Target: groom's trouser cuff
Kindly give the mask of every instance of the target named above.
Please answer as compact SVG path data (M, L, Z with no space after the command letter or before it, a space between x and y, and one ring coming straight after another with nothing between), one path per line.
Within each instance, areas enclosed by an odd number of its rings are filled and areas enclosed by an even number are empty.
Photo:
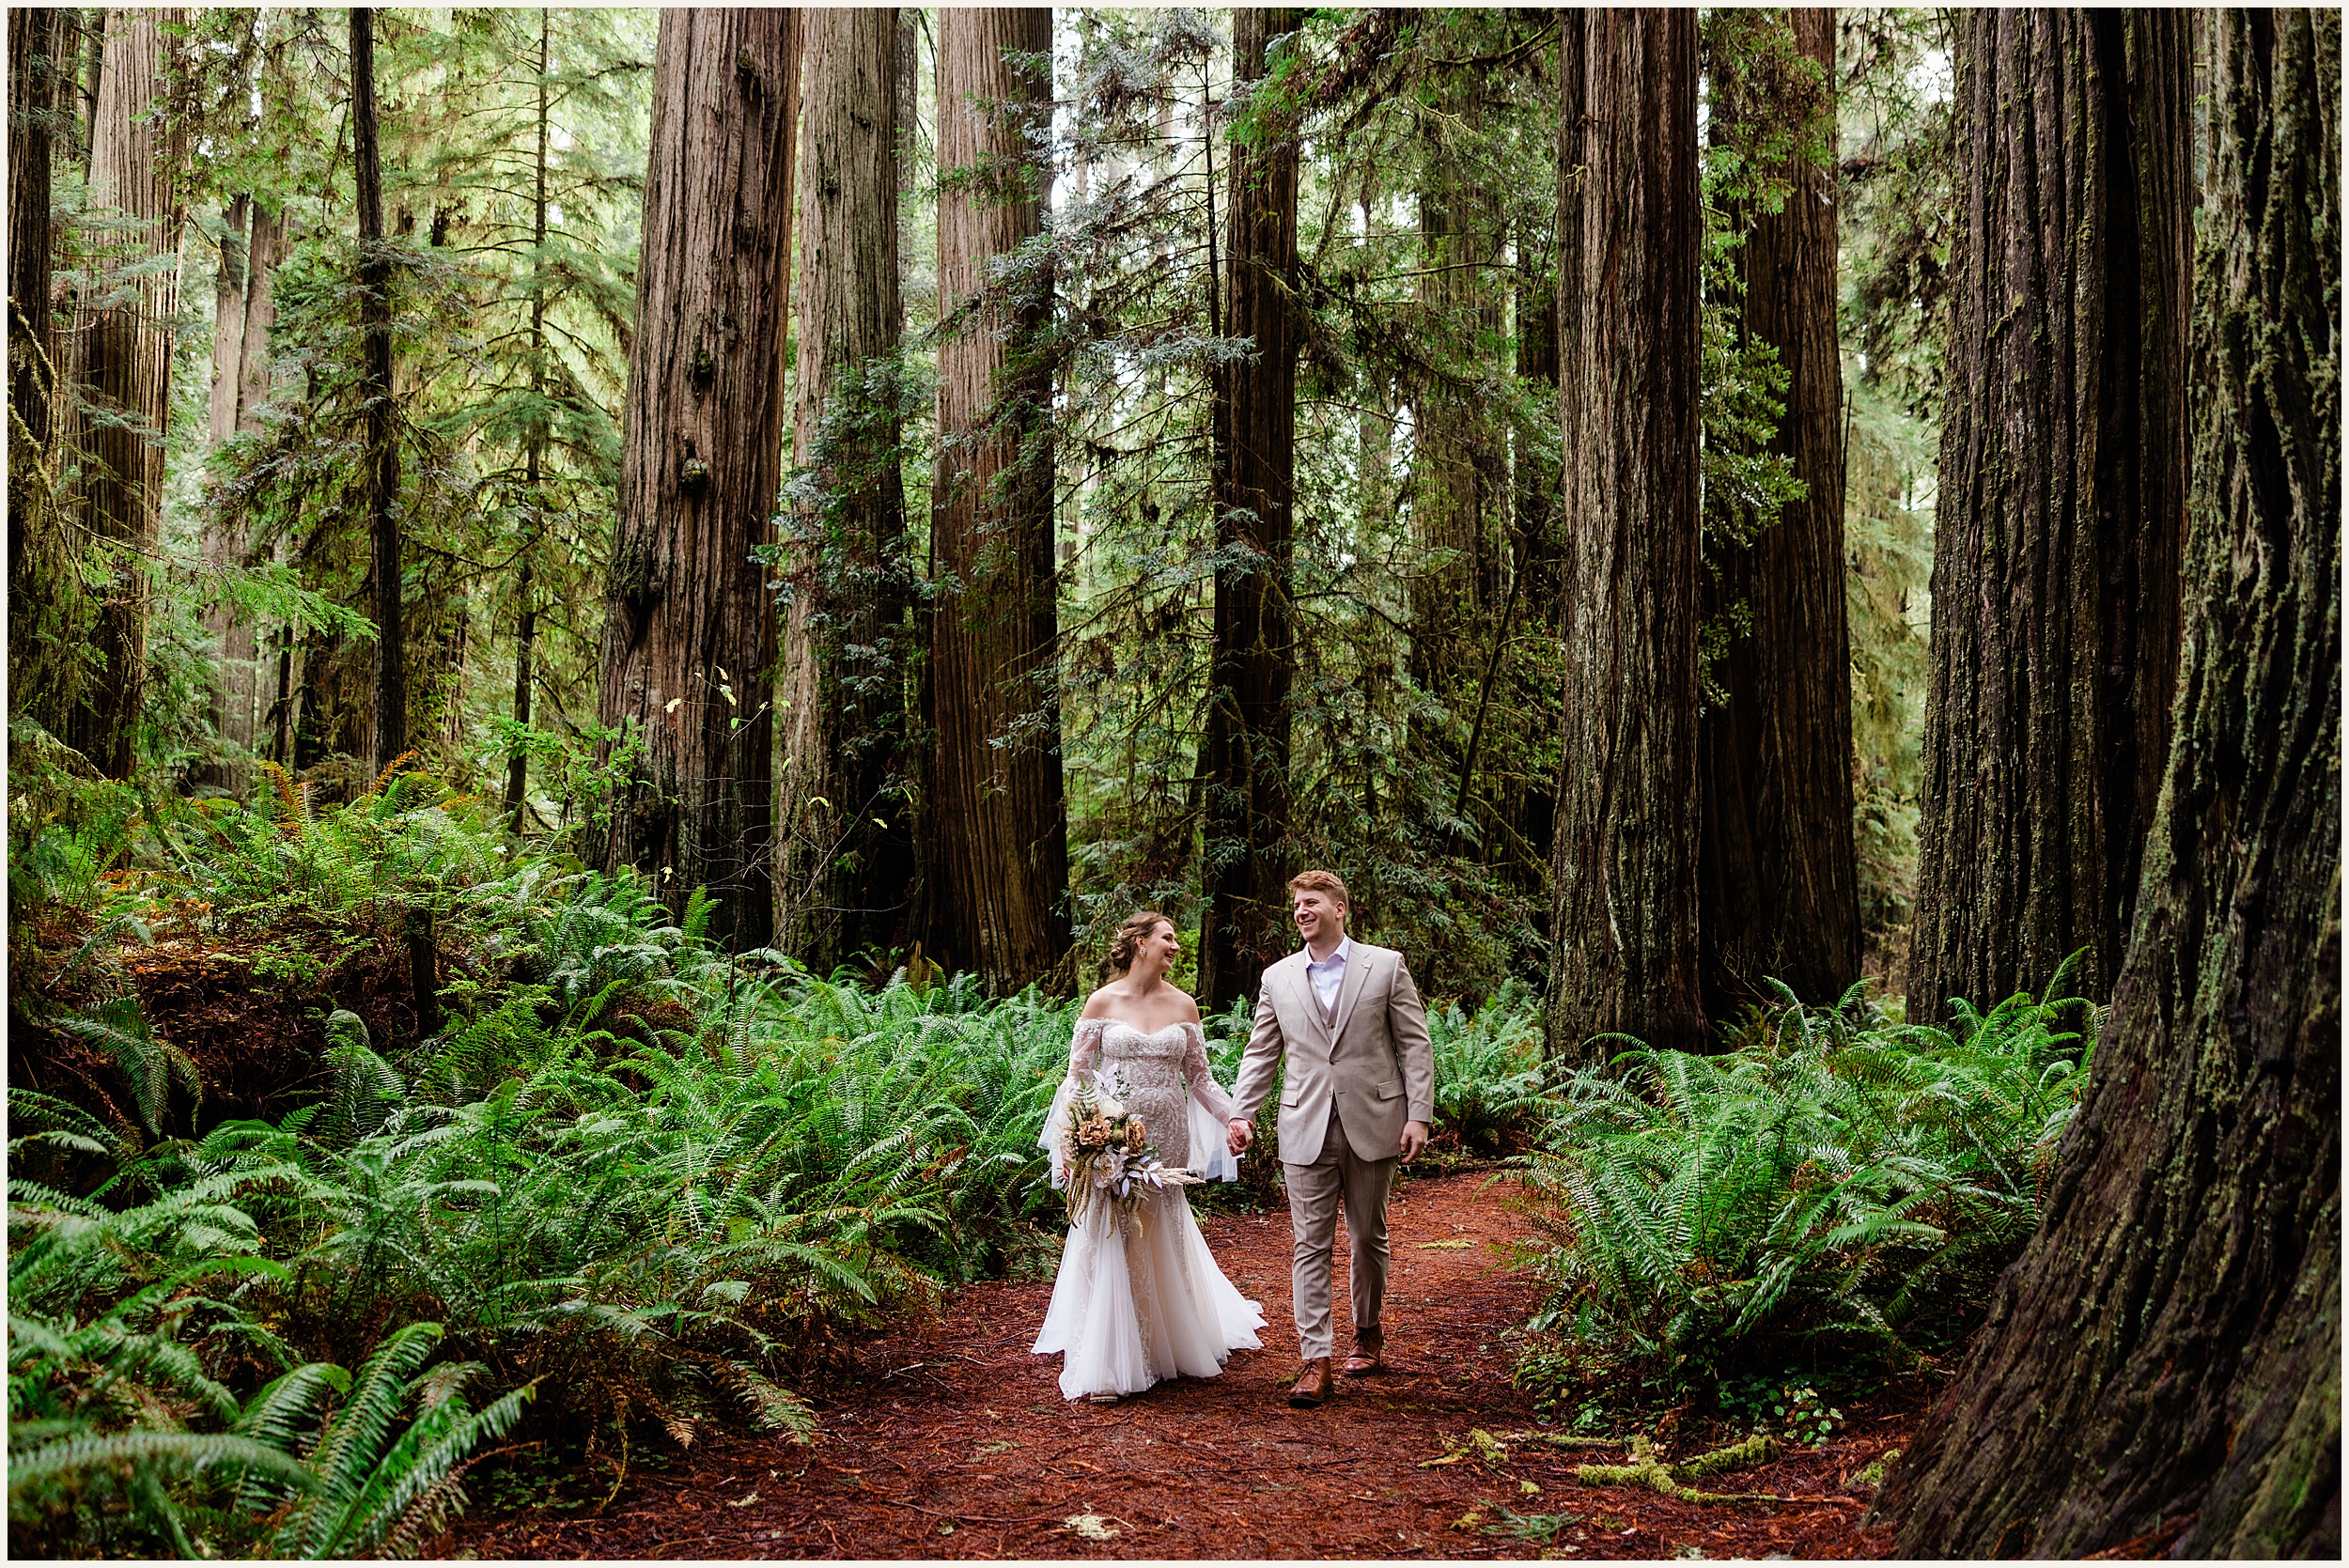
M1379 1328L1390 1255L1386 1211L1388 1192L1398 1159L1362 1160L1355 1155L1332 1114L1320 1157L1312 1165L1284 1165L1294 1234L1293 1304L1302 1359L1309 1360L1332 1355L1331 1280L1336 1220L1340 1203L1344 1204L1349 1241L1349 1281L1354 1328L1358 1332Z

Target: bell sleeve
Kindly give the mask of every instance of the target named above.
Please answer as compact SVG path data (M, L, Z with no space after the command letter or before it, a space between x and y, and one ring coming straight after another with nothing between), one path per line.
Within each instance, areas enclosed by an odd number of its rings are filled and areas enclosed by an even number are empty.
M1204 1033L1196 1025L1188 1028L1184 1069L1191 1090L1188 1107L1188 1123L1193 1168L1209 1180L1236 1181L1238 1175L1237 1159L1228 1151L1227 1124L1234 1114L1233 1102L1214 1079L1207 1060Z
M1071 1121L1070 1107L1078 1089L1081 1074L1095 1070L1100 1063L1107 1019L1082 1019L1078 1022L1072 1040L1069 1067L1048 1110L1037 1143L1050 1156L1051 1187L1064 1188L1068 1176L1065 1146Z

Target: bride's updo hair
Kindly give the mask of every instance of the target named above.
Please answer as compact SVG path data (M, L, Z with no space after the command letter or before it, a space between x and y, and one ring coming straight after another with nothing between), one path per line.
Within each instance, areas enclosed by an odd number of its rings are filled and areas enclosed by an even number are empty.
M1141 945L1160 924L1174 924L1170 918L1157 911L1143 910L1128 916L1115 931L1108 955L1108 963L1112 973L1124 973L1128 971Z

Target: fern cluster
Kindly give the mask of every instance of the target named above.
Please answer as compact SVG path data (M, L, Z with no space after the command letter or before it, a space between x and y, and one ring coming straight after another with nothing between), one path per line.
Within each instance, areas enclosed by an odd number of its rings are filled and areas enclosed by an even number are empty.
M1543 1358L1552 1382L1570 1373L1577 1357L1687 1384L1795 1349L1894 1365L1950 1343L1985 1301L1989 1283L2030 1234L2062 1132L2076 1110L2092 1043L2065 1024L2089 1016L2085 1003L2062 994L2068 964L2041 999L2018 994L1983 1015L1965 1008L1950 1032L1896 1023L1857 986L1834 1007L1807 1007L1781 987L1780 1003L1754 1011L1723 1055L1703 1057L1630 1046L1608 1071L1570 1071L1557 1084L1544 1151L1529 1163L1530 1210L1543 1235L1530 1255L1549 1288L1535 1336L1569 1353Z
M136 1120L112 1125L61 1098L12 1087L10 1153L11 1522L19 1539L56 1549L292 1554L400 1553L415 1547L460 1501L463 1471L484 1443L523 1419L582 1443L585 1471L616 1484L649 1432L690 1444L714 1422L805 1435L812 1425L796 1388L845 1360L853 1335L926 1308L944 1288L1049 1261L1060 1220L1036 1134L1067 1061L1075 1004L1029 994L988 999L972 977L900 972L878 988L806 973L791 957L724 950L708 940L699 897L676 921L639 877L610 877L525 850L481 803L415 775L342 807L316 810L287 780L249 803L205 801L107 828L117 871L85 887L82 909L99 922L62 966L48 969L52 989L92 995L91 981L130 945L187 934L280 955L255 982L297 990L350 943L388 941L428 921L443 960L436 1029L419 1039L377 1038L366 1021L318 996L321 1086L295 1112L205 1126L203 1084L126 984L95 986L97 1000L46 1004L44 1021L109 1055L132 1088ZM1471 1017L1439 1010L1439 1126L1480 1145L1512 1138L1538 1101L1531 1004L1512 991ZM1229 1081L1250 1017L1244 1008L1209 1021L1218 1075Z

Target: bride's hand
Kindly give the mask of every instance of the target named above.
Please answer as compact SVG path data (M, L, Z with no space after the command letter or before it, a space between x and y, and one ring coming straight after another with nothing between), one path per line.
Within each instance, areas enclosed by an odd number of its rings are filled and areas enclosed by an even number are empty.
M1241 1154L1252 1143L1253 1134L1252 1125L1249 1121L1234 1118L1227 1125L1227 1146L1229 1153L1236 1157Z

